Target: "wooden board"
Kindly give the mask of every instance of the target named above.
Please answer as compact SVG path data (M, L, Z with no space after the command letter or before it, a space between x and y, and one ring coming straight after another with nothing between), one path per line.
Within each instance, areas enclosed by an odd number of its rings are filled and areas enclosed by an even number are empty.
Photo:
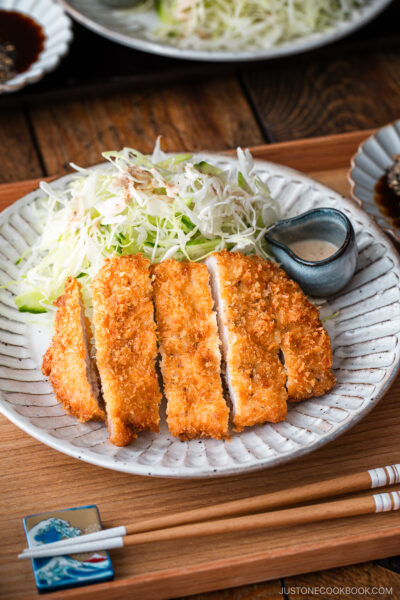
M366 30L361 30L358 35L320 49L316 52L305 53L269 62L261 69L252 66L240 69L245 88L267 140L274 142L324 135L382 126L398 117L398 103L400 88L399 68L400 64L400 37L397 32L390 33L390 22L398 11L398 3L394 2L372 25L375 39L368 39Z
M293 73L287 74L286 65L295 59L292 56L272 61L261 61L256 63L246 63L242 66L232 63L216 63L180 60L140 52L108 40L74 22L73 27L74 38L68 53L56 70L35 84L27 87L16 93L0 96L0 106L17 106L36 103L41 104L89 94L96 96L130 89L135 90L144 86L156 86L160 91L160 86L181 82L197 82L202 78L218 77L222 75L236 72L239 66L241 73L247 74L250 68L264 78L264 87L273 89L276 105L280 104L281 98L286 100L284 90L286 83L280 85L286 76L297 78L297 64L293 64ZM330 45L331 53L345 62L352 48L362 56L362 46L366 44L370 52L377 52L383 47L393 47L398 37L398 20L395 6L390 6L370 24L346 38ZM312 82L316 82L315 88L319 87L318 83L326 72L332 72L324 59L326 48L313 50L310 54L317 67L312 73ZM339 99L342 92L349 88L349 77L342 77L338 85L337 77L325 81L330 91L330 99L334 95ZM370 91L373 95L370 100L380 98L380 87L369 71L367 77L371 83ZM354 86L361 80L360 71L357 71L357 77L352 77ZM348 65L344 64L345 70L341 67L335 71L339 76L342 70L348 73ZM270 80L276 75L279 86ZM269 65L280 68L269 70ZM289 88L293 89L290 81L287 81ZM366 65L371 61L364 60Z
M197 150L208 148L217 150L264 143L263 138L243 92L235 78L228 77L218 80L170 86L162 89L162 102L160 102L160 90L152 89L96 98L81 98L51 105L41 104L30 109L32 127L47 175L52 175L67 169L71 160L77 164L84 165L97 163L102 160L101 154L105 149L120 148L124 146L140 148L142 152L151 152L158 134L163 136L163 148L167 151L177 151L183 148Z
M95 503L99 506L104 524L108 526L246 496L285 488L330 477L400 461L400 383L399 379L375 410L351 431L322 449L302 459L280 467L247 475L199 481L152 479L109 471L67 457L34 440L3 418L0 419L0 450L2 454L0 485L0 596L16 600L33 596L35 590L30 564L16 561L16 554L25 544L21 520L23 516L41 511ZM231 534L214 538L163 544L115 551L112 556L117 578L114 582L52 594L52 598L111 600L126 597L152 599L170 598L268 580L395 555L400 549L400 522L396 512L274 531ZM343 193L349 192L346 176L350 157L369 132L356 133L254 148L254 155L304 170ZM4 207L37 185L35 181L0 186L0 207Z

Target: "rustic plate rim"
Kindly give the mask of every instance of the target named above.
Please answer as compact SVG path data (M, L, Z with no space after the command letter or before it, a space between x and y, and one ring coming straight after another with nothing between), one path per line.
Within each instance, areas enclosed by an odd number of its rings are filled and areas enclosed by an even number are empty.
M272 468L301 458L333 441L351 429L375 408L393 384L400 370L400 354L391 367L390 372L380 390L370 402L351 417L347 422L337 428L331 433L322 436L308 445L284 455L267 459L260 459L252 465L217 466L212 468L194 467L171 467L134 464L134 469L130 463L120 460L112 462L113 458L93 453L90 448L76 448L67 441L55 438L47 432L28 422L25 416L15 414L0 391L0 412L18 427L42 443L69 456L96 466L134 475L181 479L204 479L212 477L226 477L256 472L266 468ZM352 213L351 217L366 220L373 233L385 243L391 258L400 272L400 258L391 238L384 233L371 216L353 200L344 196L306 174L281 164L260 159L254 159L255 167L278 169L280 173L294 177L310 186L316 187L331 197L341 201ZM31 202L40 189L36 188L16 201L0 213L0 223L20 207ZM229 154L203 151L194 153L203 157L220 158L233 162L237 159ZM72 173L53 180L52 184L63 185L75 175ZM105 163L99 163L89 168L94 169ZM397 339L397 348L400 348L400 341Z
M356 159L363 154L365 144L376 137L378 133L397 124L400 126L400 119L396 119L377 129L362 141L359 144L356 151L351 158L350 162L350 166L347 173L347 178L350 184L351 197L365 212L369 212L364 207L364 201L356 195L355 189L358 183L353 176L353 171L357 166ZM400 243L400 229L392 226L388 223L386 217L382 214L382 219L387 225L383 227L378 225L375 215L369 215L380 229L386 232L390 238Z

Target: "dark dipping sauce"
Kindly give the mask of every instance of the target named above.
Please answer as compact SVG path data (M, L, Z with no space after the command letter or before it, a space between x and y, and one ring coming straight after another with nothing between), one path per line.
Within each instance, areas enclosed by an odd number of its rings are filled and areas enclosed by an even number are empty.
M396 194L388 185L387 180L387 175L385 174L376 183L374 191L374 200L382 215L388 218L393 226L400 227L400 195Z
M5 47L12 48L11 54L13 61L13 69L14 73L21 73L27 70L37 59L44 47L45 35L42 28L38 23L28 16L16 11L0 10L0 47Z

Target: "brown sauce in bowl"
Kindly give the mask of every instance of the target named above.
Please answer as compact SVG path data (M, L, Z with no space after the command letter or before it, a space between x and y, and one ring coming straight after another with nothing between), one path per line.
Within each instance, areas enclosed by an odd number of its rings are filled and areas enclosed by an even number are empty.
M376 183L374 191L374 200L382 215L389 219L393 227L400 227L400 195L396 194L388 185L387 180L387 176L385 173Z
M10 10L0 10L0 59L4 63L0 65L0 74L4 71L4 80L10 79L14 74L25 72L37 59L44 48L45 36L43 29L37 22L28 16L19 12Z

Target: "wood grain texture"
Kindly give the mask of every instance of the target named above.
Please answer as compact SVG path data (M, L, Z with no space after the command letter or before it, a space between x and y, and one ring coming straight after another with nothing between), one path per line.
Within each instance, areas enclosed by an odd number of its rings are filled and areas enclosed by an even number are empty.
M234 589L230 589L207 593L208 594L197 594L193 596L183 598L183 600L268 600L283 600L281 581L274 581L246 586L242 586Z
M255 146L251 148L252 155L256 158L284 164L298 170L302 170L317 179L344 195L348 195L349 189L346 173L350 160L360 144L376 130L366 130L326 137L300 140L276 144ZM48 177L4 184L0 186L0 210L4 209L12 202L24 195L37 188L41 180L51 181L56 176ZM340 153L336 151L340 146ZM230 155L236 151L229 151ZM65 174L60 171L59 176Z
M350 159L356 152L359 145L375 132L375 129L371 129L342 134L284 142L268 145L252 147L252 155L256 158L264 159L281 164L309 173L320 171L333 173L338 169L337 179L340 179L342 170L350 167ZM336 151L340 146L340 152Z
M317 599L355 598L360 600L369 599L374 596L386 600L398 600L400 596L400 575L370 562L364 564L288 578L284 582L284 590L290 600L305 600L308 596ZM348 594L340 590L346 588L353 590ZM328 593L330 587L333 593ZM375 587L375 593L371 592Z
M15 555L25 544L21 520L23 516L43 510L97 503L105 526L120 524L122 514L127 519L139 519L168 512L207 505L212 497L218 501L247 496L250 490L255 494L297 485L300 476L306 482L333 475L340 463L343 474L400 460L395 440L400 434L398 414L400 387L400 381L373 412L352 431L323 449L300 461L259 473L219 480L191 481L175 481L136 477L101 469L64 456L33 440L4 419L0 418L0 450L3 455L0 512L0 530L2 535L0 577L6 597L17 599L29 596L34 586L29 562L15 562ZM95 598L99 600L123 597L123 591L139 598L168 598L292 574L391 555L397 551L400 528L397 514L378 515L284 530L215 537L209 540L189 541L115 551L112 555L117 575L115 588L106 584L54 595L55 600L59 598ZM394 440L391 446L386 435L389 428ZM27 480L27 468L31 476Z
M309 55L267 63L263 71L252 69L242 70L242 76L250 98L262 124L266 135L273 142L325 135L381 126L399 117L400 71L400 46L381 51L372 43L360 49L350 49L342 54L323 50Z
M298 461L256 473L223 479L193 480L168 480L138 477L106 470L74 460L47 447L22 432L4 418L0 418L0 452L2 456L0 479L0 575L1 597L16 600L31 597L35 589L29 562L15 562L15 555L25 544L21 520L23 516L41 511L93 503L98 504L105 527L120 524L122 518L127 522L208 505L212 501L220 502L287 488L338 475L338 464L343 475L400 461L397 441L400 436L399 404L400 400L400 379L395 384L375 410L352 430L325 447ZM387 513L286 529L236 534L146 546L115 551L112 556L117 575L115 582L53 594L55 600L81 599L116 600L125 597L152 599L171 598L271 579L392 555L398 552L400 533L398 513ZM315 146L315 170L323 181L330 176L325 163L319 170L318 153L324 154L319 141ZM346 187L346 168L335 168L336 187ZM6 186L8 200L22 193L13 186ZM259 157L270 158L271 147L267 147L263 156L261 147L256 150ZM279 593L279 582L267 587L268 593ZM281 153L282 161L292 153L286 145L287 154ZM245 591L250 599L254 590L253 586ZM343 157L346 153L339 144L338 150ZM235 598L236 590L226 597Z
M19 110L2 108L0 111L0 183L11 181L15 181L37 177L44 175L29 128L27 120L23 112Z
M51 180L51 178L43 178L39 178L26 180L19 182L14 182L0 185L0 211L4 210L8 206L13 202L24 195L38 188L40 181L45 180Z
M136 147L143 152L151 152L158 134L163 136L163 148L170 151L191 150L222 150L242 145L258 144L264 141L241 89L236 79L228 78L204 83L166 86L135 93L128 93L99 98L89 98L31 108L30 113L34 129L48 174L60 173L67 170L70 161L87 166L101 161L101 152L126 146Z

